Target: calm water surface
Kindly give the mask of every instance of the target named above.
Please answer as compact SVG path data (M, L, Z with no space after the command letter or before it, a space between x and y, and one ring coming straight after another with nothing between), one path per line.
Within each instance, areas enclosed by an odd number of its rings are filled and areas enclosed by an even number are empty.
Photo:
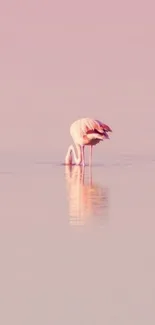
M48 325L75 324L73 325L98 324L122 325L133 324L155 324L155 231L155 202L154 198L155 188L155 157L130 155L106 158L103 163L95 163L91 170L87 165L84 169L76 166L70 167L64 166L59 162L54 162L43 156L38 158L28 157L10 157L3 155L1 159L0 170L0 242L1 266L0 303L1 307L0 324L4 324L28 325L26 324Z

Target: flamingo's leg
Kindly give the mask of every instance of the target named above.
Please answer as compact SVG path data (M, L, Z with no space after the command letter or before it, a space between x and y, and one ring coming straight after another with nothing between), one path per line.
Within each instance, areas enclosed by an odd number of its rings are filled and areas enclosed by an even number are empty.
M85 159L84 146L81 147L82 155L82 165L85 166Z
M90 144L90 149L89 160L89 164L91 167L92 163L92 150L93 146L91 145Z

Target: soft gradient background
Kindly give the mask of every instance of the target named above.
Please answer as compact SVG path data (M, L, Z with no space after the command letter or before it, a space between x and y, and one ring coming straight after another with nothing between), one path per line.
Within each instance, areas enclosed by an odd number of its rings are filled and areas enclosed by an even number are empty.
M9 0L1 2L0 11L0 181L0 324L5 325L124 325L155 325L155 223L154 219L155 211L154 200L155 184L155 4L153 0L144 1L136 0L90 1L86 0L36 1ZM84 116L95 117L110 125L113 130L111 140L97 146L94 150L92 183L89 184L90 177L87 166L85 173L85 183L81 182L80 169L75 167L72 171L62 165L67 148L71 141L69 130L70 122Z
M108 149L117 151L151 151L154 145L155 83L155 39L154 34L155 26L153 1L124 1L120 0L107 2L82 0L76 1L29 1L10 0L1 4L0 17L0 38L1 42L0 65L0 86L1 90L0 103L1 116L0 121L0 150L20 150L47 151L51 150L63 158L70 136L68 131L70 123L75 119L82 116L89 116L96 117L110 124L114 131L114 137Z

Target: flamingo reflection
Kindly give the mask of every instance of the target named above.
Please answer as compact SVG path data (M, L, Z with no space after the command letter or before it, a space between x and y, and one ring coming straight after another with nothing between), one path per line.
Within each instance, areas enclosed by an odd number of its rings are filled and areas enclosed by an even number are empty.
M104 223L107 218L108 212L108 189L102 187L98 184L93 182L92 177L92 168L87 169L88 171L87 175L84 166L69 165L65 165L65 174L67 189L67 195L69 207L69 221L72 226L84 225L89 222L96 221L94 222Z

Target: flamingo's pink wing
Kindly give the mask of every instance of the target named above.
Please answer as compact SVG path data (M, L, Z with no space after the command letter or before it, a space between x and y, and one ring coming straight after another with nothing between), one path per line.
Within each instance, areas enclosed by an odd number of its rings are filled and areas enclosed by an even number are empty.
M112 129L107 125L97 120L96 120L98 124L99 122L100 127L105 131L108 132L112 132Z

